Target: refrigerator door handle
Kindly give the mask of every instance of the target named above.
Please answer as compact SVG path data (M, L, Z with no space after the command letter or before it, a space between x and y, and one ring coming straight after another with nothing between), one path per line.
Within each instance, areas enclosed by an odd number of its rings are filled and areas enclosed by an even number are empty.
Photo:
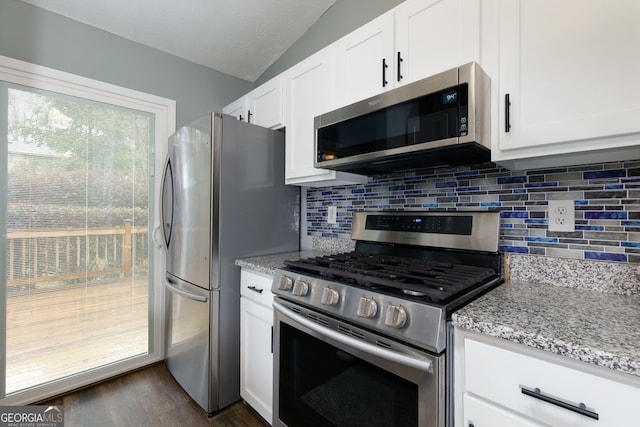
M208 300L208 298L204 296L193 294L189 292L180 289L174 286L170 283L168 279L165 279L165 284L166 286L170 291L175 293L179 295L196 301L206 303Z

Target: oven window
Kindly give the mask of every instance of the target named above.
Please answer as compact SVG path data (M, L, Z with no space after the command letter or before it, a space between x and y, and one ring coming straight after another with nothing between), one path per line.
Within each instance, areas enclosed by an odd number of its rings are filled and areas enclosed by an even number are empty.
M280 323L280 334L279 417L286 425L359 427L364 426L418 426L418 386L414 384L304 333L284 323Z

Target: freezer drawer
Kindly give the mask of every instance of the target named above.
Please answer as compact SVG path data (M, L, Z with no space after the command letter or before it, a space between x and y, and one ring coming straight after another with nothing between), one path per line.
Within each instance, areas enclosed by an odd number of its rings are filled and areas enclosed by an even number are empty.
M212 412L218 396L211 392L210 376L211 371L210 344L210 312L211 304L217 304L218 298L218 291L208 291L175 278L169 275L165 282L167 302L166 310L167 326L167 365L169 370L178 382L205 411Z

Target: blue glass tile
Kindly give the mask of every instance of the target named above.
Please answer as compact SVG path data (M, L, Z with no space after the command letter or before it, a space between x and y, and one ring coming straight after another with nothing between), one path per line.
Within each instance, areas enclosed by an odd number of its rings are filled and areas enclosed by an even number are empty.
M333 233L326 232L322 232L322 237L333 237Z
M502 245L504 246L500 246L500 250L504 252L516 253L527 254L529 253L529 247L517 246Z
M640 242L620 242L621 246L624 247L640 248Z
M579 199L581 200L575 200L574 203L575 206L583 206L588 205L588 201L583 199Z
M605 227L603 226L592 226L580 225L576 225L575 228L575 230L591 231L604 231Z
M405 195L418 195L423 194L423 191L421 190L409 190L404 192Z
M364 188L355 188L357 189L352 189L351 192L353 194L357 194L366 192Z
M510 177L505 177L499 178L497 179L497 183L501 185L503 184L522 183L526 183L527 181L527 177L525 176L514 176Z
M557 238L541 237L525 237L524 241L535 242L555 243L559 242Z
M500 228L509 228L509 229L513 228L513 224L507 223L505 224L501 224Z
M623 185L619 184L611 184L609 185L605 185L604 188L606 190L612 190L623 189L624 187Z
M640 226L640 221L621 221L621 225L624 226L636 227Z
M525 184L526 189L527 188L537 188L552 187L556 187L558 186L558 182L540 182L538 183L529 183Z
M448 192L446 193L447 197L456 197L457 195L457 193L455 192Z
M390 205L389 204L385 204L383 205L378 205L378 208L381 209L390 209Z
M526 211L504 211L500 214L502 218L528 218L530 214Z
M584 211L584 219L627 219L627 212L623 211Z
M471 170L469 171L465 171L457 172L453 175L456 176L474 176L479 174L479 171L477 170Z
M327 191L322 191L322 193L320 193L324 196L333 194L333 191L329 190Z
M461 187L457 188L458 193L459 192L470 191L477 191L481 188L479 187L475 187L476 186L472 187Z
M611 253L604 252L588 251L584 251L584 258L586 259L599 260L610 261L627 262L627 254Z
M426 208L437 208L439 205L436 203L426 203L421 205L423 206L421 207Z
M527 224L537 224L541 225L548 224L548 221L545 219L525 219L524 223Z
M526 190L524 189L513 189L512 192L516 194L521 194L526 193Z
M494 206L492 207L497 207L502 206L502 203L498 201L494 201L496 202L482 202L481 201L480 206L487 207Z
M405 177L402 179L406 182L417 181L424 179L424 177L422 176L411 176L407 177Z
M627 177L626 169L614 169L612 170L586 171L583 174L583 178L586 179L609 178L616 177Z

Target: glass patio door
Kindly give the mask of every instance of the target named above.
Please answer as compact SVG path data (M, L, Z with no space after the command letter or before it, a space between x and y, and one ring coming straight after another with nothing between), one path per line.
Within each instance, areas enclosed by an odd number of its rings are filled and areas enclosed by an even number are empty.
M153 166L154 116L149 113L19 85L3 84L2 88L3 134L6 165L2 179L5 211L0 218L6 234L3 289L5 314L4 343L4 397L152 352L150 333L152 326L150 271L153 245L150 238L153 198Z

